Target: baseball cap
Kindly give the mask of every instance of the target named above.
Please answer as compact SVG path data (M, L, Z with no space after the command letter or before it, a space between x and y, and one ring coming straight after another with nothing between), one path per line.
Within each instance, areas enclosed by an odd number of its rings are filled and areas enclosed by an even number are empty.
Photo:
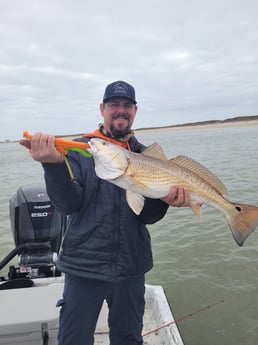
M110 98L115 97L125 97L129 99L135 103L136 104L137 103L135 97L135 88L126 82L122 81L116 81L112 83L108 85L107 84L103 98L103 103L107 102Z

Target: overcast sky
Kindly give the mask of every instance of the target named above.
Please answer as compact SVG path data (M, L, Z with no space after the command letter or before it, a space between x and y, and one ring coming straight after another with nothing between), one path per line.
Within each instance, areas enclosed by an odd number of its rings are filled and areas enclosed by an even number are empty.
M0 0L0 140L20 138L24 129L32 133L39 131L60 135L82 133L92 131L102 119L98 110L106 84L116 80L124 80L135 86L139 109L133 128L178 124L182 123L258 114L258 0L149 0Z

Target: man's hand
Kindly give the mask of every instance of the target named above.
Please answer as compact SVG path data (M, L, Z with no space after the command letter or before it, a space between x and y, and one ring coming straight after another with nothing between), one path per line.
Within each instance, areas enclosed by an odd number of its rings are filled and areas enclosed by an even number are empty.
M42 133L35 133L32 138L31 140L25 140L21 139L19 143L23 146L29 149L31 155L34 160L43 163L61 163L65 160L64 159L61 153L56 150L54 142L55 142L55 138L54 136Z
M183 187L172 186L170 189L169 194L165 197L160 200L162 200L171 206L176 207L189 207L190 203L190 194L188 190L183 188Z

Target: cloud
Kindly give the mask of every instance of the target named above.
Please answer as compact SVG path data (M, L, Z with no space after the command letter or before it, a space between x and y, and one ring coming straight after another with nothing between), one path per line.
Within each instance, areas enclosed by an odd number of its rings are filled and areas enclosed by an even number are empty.
M1 42L0 61L0 107L1 111L0 130L0 140L19 138L24 129L31 131L44 131L56 134L80 133L93 130L101 119L98 107L106 84L122 78L135 86L140 109L135 122L135 127L168 125L172 124L213 119L220 119L242 115L256 115L258 107L257 93L258 81L258 23L256 18L258 3L253 0L229 0L225 1L197 0L193 2L164 0L157 1L151 0L131 1L130 6L124 6L117 0L91 2L80 0L73 2L66 0L28 0L22 3L18 0L2 0L0 6L0 38Z

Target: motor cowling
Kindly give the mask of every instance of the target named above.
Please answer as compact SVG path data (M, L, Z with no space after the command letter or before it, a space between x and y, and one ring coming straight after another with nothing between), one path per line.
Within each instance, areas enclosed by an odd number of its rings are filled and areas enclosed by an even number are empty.
M20 187L10 200L10 220L16 248L23 247L23 251L19 256L19 265L25 267L40 267L54 265L60 248L66 221L66 217L55 208L48 197L45 186L32 185Z

